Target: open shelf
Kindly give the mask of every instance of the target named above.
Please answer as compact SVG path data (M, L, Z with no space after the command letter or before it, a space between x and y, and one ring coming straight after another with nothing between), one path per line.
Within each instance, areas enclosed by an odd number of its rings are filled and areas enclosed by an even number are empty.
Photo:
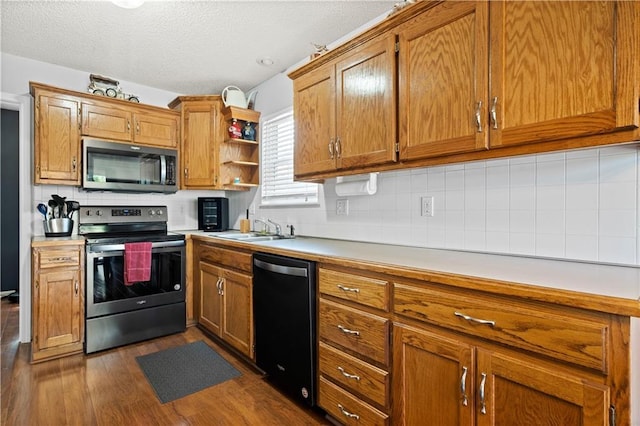
M258 142L244 139L232 138L228 138L224 141L227 143L236 143L254 145L258 145Z
M257 166L260 164L256 162L242 161L237 160L233 160L231 161L227 161L222 164L229 165L249 166Z

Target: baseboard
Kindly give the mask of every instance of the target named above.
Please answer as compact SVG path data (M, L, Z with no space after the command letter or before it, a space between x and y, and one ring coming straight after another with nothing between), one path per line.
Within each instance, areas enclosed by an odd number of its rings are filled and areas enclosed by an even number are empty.
M3 298L10 295L11 294L17 291L18 290L9 290L7 291L1 291L0 294L0 298Z

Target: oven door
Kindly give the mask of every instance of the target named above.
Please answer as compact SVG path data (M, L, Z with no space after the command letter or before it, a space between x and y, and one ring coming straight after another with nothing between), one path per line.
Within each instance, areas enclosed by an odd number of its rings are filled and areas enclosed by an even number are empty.
M129 285L124 285L124 244L88 244L86 248L86 297L87 318L93 318L106 315L137 310L149 307L181 302L185 302L185 241L152 242L151 277L149 281L136 283Z

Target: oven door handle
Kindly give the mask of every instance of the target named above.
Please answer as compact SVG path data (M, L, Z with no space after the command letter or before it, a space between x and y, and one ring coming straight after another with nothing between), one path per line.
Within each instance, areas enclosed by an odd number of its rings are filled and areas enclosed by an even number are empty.
M124 251L126 245L122 244L93 244L88 246L89 252L103 252L120 251ZM152 249L159 248L176 247L180 247L185 246L185 240L179 240L176 241L152 242Z

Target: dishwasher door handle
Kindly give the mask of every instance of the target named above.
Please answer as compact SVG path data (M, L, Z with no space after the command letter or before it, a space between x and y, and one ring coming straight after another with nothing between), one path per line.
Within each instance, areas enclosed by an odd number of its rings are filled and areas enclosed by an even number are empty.
M287 275L299 276L306 277L308 276L308 272L306 268L286 266L267 262L257 259L253 259L255 266L268 271L282 274Z

